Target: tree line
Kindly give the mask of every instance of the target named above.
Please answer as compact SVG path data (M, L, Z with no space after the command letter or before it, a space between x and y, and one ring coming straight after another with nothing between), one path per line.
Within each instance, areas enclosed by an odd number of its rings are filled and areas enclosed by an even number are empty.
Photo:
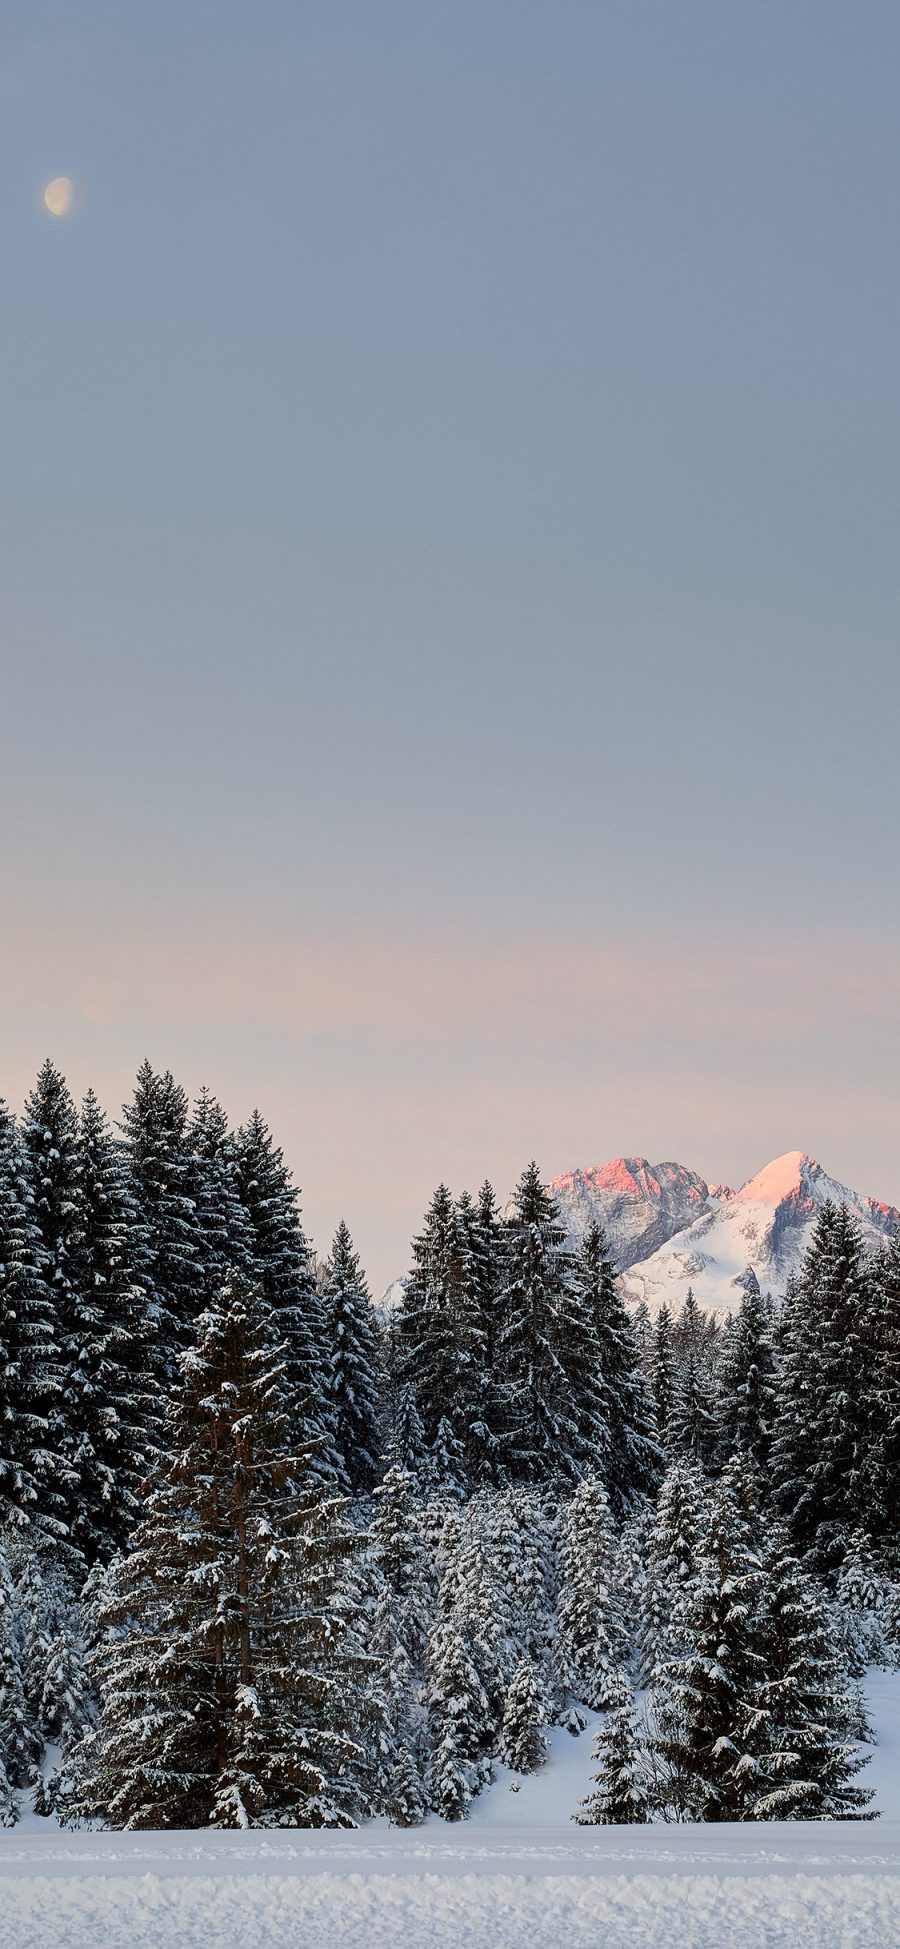
M900 1423L900 1243L867 1260L851 1216L826 1206L801 1275L777 1303L749 1282L736 1317L719 1325L689 1301L678 1318L629 1313L599 1227L573 1250L536 1165L527 1167L505 1214L487 1183L475 1199L438 1187L412 1248L412 1269L387 1320L377 1316L346 1224L321 1265L310 1250L285 1160L259 1114L235 1132L208 1091L192 1106L172 1077L143 1066L116 1132L90 1092L80 1108L47 1062L19 1120L0 1110L0 1497L0 1813L12 1820L26 1786L67 1818L127 1826L346 1824L374 1811L410 1823L430 1809L458 1819L499 1758L520 1771L542 1763L548 1724L603 1710L596 1784L582 1819L827 1817L865 1809L855 1776L865 1723L857 1682L866 1661L893 1659L900 1632L896 1553ZM46 1748L62 1747L62 1764L48 1776Z

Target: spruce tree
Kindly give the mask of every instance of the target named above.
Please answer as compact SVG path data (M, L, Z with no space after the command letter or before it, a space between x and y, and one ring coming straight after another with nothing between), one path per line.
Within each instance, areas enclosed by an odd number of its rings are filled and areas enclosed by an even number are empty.
M768 1477L770 1451L777 1407L775 1361L770 1314L755 1280L742 1298L740 1309L721 1352L717 1425L719 1458L723 1465L733 1453L745 1456L763 1483Z
M623 1620L612 1584L615 1541L606 1493L598 1477L589 1474L580 1482L565 1510L560 1545L560 1583L557 1625L558 1639L557 1661L563 1691L596 1710L609 1705L623 1646Z
M171 1407L159 1477L114 1583L105 1621L114 1634L98 1653L102 1711L99 1727L82 1742L81 1783L69 1813L128 1828L349 1825L360 1802L363 1755L351 1729L359 1725L363 1663L348 1634L346 1565L352 1542L337 1501L323 1496L310 1475L310 1455L287 1447L293 1417L286 1389L288 1355L271 1308L248 1280L234 1274L218 1303L199 1319L196 1345L181 1358L181 1385Z
M430 1634L427 1658L427 1702L432 1749L431 1764L431 1807L450 1822L466 1817L471 1800L490 1775L488 1755L495 1736L495 1725L490 1703L467 1638L452 1619L438 1621Z
M467 1275L470 1285L476 1361L467 1446L467 1471L475 1484L500 1483L503 1478L503 1393L500 1363L500 1346L506 1286L506 1233L491 1184L486 1179L475 1204L466 1192L460 1198L457 1209L467 1254Z
M440 1422L447 1421L461 1456L466 1457L473 1426L478 1422L481 1379L481 1331L475 1302L473 1270L465 1224L446 1185L439 1186L428 1209L421 1234L413 1241L413 1266L398 1314L399 1379L412 1388L428 1445L434 1445Z
M539 1674L530 1659L522 1659L513 1673L507 1694L501 1729L499 1756L513 1771L528 1775L540 1769L547 1756L547 1740L544 1728L547 1712L547 1702Z
M716 1444L716 1431L710 1337L704 1317L694 1298L693 1289L689 1288L684 1304L673 1329L672 1338L675 1351L675 1377L669 1419L669 1446L672 1451L684 1454L705 1469L712 1461Z
M846 1208L824 1205L781 1334L781 1379L772 1460L777 1505L788 1521L795 1544L828 1573L839 1568L851 1531L866 1525L871 1490L868 1386L876 1307L858 1226Z
M666 1451L672 1444L671 1421L676 1399L676 1367L672 1315L665 1302L659 1309L654 1327L651 1358L653 1394L656 1418L657 1438L661 1447Z
M876 1258L869 1267L870 1319L864 1392L865 1398L868 1494L866 1513L866 1528L883 1552L894 1577L900 1573L900 1232Z
M512 1476L536 1481L549 1474L578 1475L581 1452L578 1403L573 1394L570 1376L584 1349L565 1341L572 1287L571 1260L555 1201L542 1181L534 1161L524 1171L515 1194L509 1229L508 1280L500 1345L504 1382L505 1461Z
M653 1403L643 1374L634 1328L619 1290L615 1266L600 1225L593 1225L587 1233L575 1261L575 1276L592 1332L588 1347L594 1366L593 1381L598 1397L593 1427L597 1429L595 1450L586 1458L601 1471L614 1515L620 1520L641 1497L653 1491L661 1470L661 1455L655 1436Z
M865 1760L854 1739L859 1708L842 1674L838 1649L824 1599L792 1552L785 1532L777 1525L764 1554L762 1674L751 1709L751 1731L758 1755L756 1785L746 1816L755 1820L862 1818L873 1793L853 1783Z
M714 1492L696 1581L683 1610L686 1651L659 1671L654 1696L656 1730L653 1747L663 1770L663 1810L678 1817L711 1822L746 1819L755 1797L761 1736L755 1710L764 1670L764 1647L760 1612L762 1573L748 1508L748 1484L737 1468L730 1468Z
M328 1381L329 1365L323 1302L316 1285L308 1243L300 1220L299 1195L282 1156L259 1112L255 1111L236 1136L238 1190L249 1223L252 1270L274 1315L287 1349L287 1386L296 1416L293 1442L316 1441L314 1471L324 1485L337 1483L339 1470Z
M92 1090L86 1093L78 1124L76 1189L80 1224L81 1294L66 1340L70 1380L70 1427L78 1431L71 1458L76 1481L69 1500L71 1534L88 1565L123 1546L138 1513L138 1492L158 1442L162 1406L156 1381L160 1362L155 1343L147 1243L136 1205L128 1187L121 1153Z
M57 1382L51 1405L48 1430L49 1446L63 1458L65 1469L65 1521L70 1533L78 1517L81 1462L88 1440L80 1358L87 1269L83 1249L83 1218L78 1189L79 1162L77 1113L63 1075L47 1059L25 1106L21 1127L22 1149L31 1211L40 1236L44 1277L50 1298Z
M655 1514L647 1529L643 1577L641 1581L638 1632L639 1667L643 1683L650 1683L659 1667L685 1651L685 1609L693 1594L700 1568L703 1532L707 1515L707 1485L695 1464L680 1456L670 1463L662 1482Z
M163 1382L173 1379L178 1352L190 1344L195 1320L204 1300L203 1254L195 1204L187 1096L168 1071L158 1075L147 1060L139 1069L132 1101L123 1107L122 1124L129 1183L145 1229L148 1274L151 1283L154 1326Z
M593 1790L582 1803L573 1818L581 1825L646 1824L650 1818L650 1801L646 1773L646 1762L641 1731L626 1674L620 1668L610 1689L609 1707L595 1740L592 1756L598 1769L592 1776Z
M249 1220L239 1195L237 1146L222 1105L206 1087L201 1088L186 1134L190 1155L190 1182L199 1246L198 1281L199 1302L204 1306L214 1303L232 1269L249 1271L252 1254Z
M381 1369L379 1337L368 1288L346 1222L340 1221L325 1272L323 1295L327 1341L330 1351L330 1387L335 1442L341 1461L344 1487L355 1496L370 1493L378 1479L381 1444Z
M0 1505L5 1522L61 1539L65 1537L71 1466L62 1450L60 1353L54 1337L53 1306L45 1278L45 1253L33 1213L33 1200L18 1132L7 1106L0 1100Z

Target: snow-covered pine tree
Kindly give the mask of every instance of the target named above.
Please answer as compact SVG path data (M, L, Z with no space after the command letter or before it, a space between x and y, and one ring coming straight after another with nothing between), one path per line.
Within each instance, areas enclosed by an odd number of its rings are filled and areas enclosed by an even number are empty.
M145 1230L157 1345L163 1382L173 1379L178 1351L191 1343L194 1322L203 1302L203 1252L193 1193L193 1171L186 1095L169 1071L158 1075L147 1060L139 1070L132 1100L123 1107L121 1126L130 1188L136 1201Z
M333 1408L335 1441L341 1461L344 1486L354 1495L370 1494L378 1478L381 1447L382 1403L382 1366L378 1330L366 1281L346 1223L340 1220L325 1271L323 1295L327 1341L330 1351L330 1389Z
M54 1337L53 1307L44 1275L44 1252L34 1213L19 1134L6 1104L0 1101L0 1509L5 1522L61 1539L65 1537L70 1467L60 1450L59 1399L61 1390L59 1352Z
M793 1554L786 1532L777 1524L770 1532L764 1555L762 1673L750 1711L750 1731L756 1755L756 1780L745 1817L756 1820L864 1818L873 1793L854 1783L865 1760L858 1747L859 1701L843 1672L824 1596Z
M274 1314L288 1353L287 1386L296 1419L292 1443L317 1442L313 1471L324 1486L337 1484L339 1470L328 1381L329 1362L323 1303L314 1275L309 1246L301 1223L297 1189L262 1116L256 1110L236 1135L238 1192L249 1221L253 1273L261 1282L263 1295Z
M467 1448L468 1473L475 1486L502 1481L503 1421L503 1397L500 1369L500 1339L506 1283L506 1233L491 1184L486 1179L475 1204L465 1192L458 1201L458 1213L468 1256L468 1269L476 1328L477 1367Z
M717 1451L722 1465L735 1453L748 1458L762 1484L768 1479L769 1457L777 1407L775 1359L770 1309L764 1300L755 1277L743 1294L740 1309L723 1343L720 1360L717 1411Z
M5 1554L0 1554L0 1825L8 1827L16 1823L20 1810L18 1791L29 1784L34 1777L35 1742L34 1728L30 1725L15 1632L14 1584Z
M146 1238L136 1204L129 1189L121 1153L93 1091L87 1091L78 1122L76 1190L80 1222L80 1301L66 1341L70 1375L75 1376L70 1414L78 1436L71 1455L76 1481L70 1500L70 1529L87 1566L123 1546L138 1512L138 1491L158 1441L162 1408L157 1381L159 1361L155 1345Z
M368 1645L376 1664L374 1683L379 1707L373 1734L375 1804L397 1825L412 1825L422 1818L428 1804L423 1775L425 1739L424 1710L421 1704L424 1653L434 1605L434 1579L421 1530L421 1507L414 1478L405 1470L395 1465L389 1468L373 1495L373 1515L369 1533L369 1550L375 1585L374 1611Z
M633 1325L619 1290L616 1269L600 1225L590 1227L575 1260L574 1274L592 1330L591 1358L596 1362L592 1384L600 1394L594 1417L600 1429L593 1455L586 1456L602 1475L614 1516L620 1521L639 1498L654 1491L663 1463L655 1435L653 1402L644 1375Z
M573 1817L580 1825L646 1824L652 1815L643 1737L626 1672L620 1667L610 1688L609 1708L597 1733L592 1754L598 1770L591 1776L593 1789Z
M624 1649L624 1623L612 1585L615 1538L605 1489L596 1474L584 1477L569 1500L563 1518L559 1552L560 1568L559 1606L557 1620L557 1667L562 1692L595 1709L604 1709L612 1700L620 1658Z
M205 1086L200 1091L186 1132L191 1164L190 1181L199 1245L198 1281L201 1306L214 1303L232 1269L249 1271L252 1256L249 1220L239 1196L237 1146L222 1105Z
M658 1441L663 1451L668 1450L671 1444L671 1419L676 1397L676 1363L673 1339L673 1322L670 1310L665 1303L659 1308L653 1332L651 1363L653 1393Z
M422 1231L412 1244L414 1266L407 1280L397 1319L399 1347L399 1381L412 1387L428 1444L433 1446L442 1420L448 1422L458 1451L464 1458L470 1442L470 1432L479 1420L481 1360L481 1336L474 1291L473 1273L466 1228L447 1186L438 1186L425 1217Z
M431 1484L431 1460L413 1390L408 1384L401 1383L393 1387L391 1431L385 1457L388 1468L399 1467L412 1477L420 1494Z
M716 1443L711 1334L690 1286L684 1304L673 1328L672 1339L675 1352L675 1378L670 1414L669 1445L672 1452L684 1454L705 1469L712 1461Z
M181 1388L172 1402L159 1476L112 1588L105 1623L116 1631L98 1652L102 1705L99 1727L82 1742L79 1786L68 1809L70 1818L99 1818L116 1828L349 1825L359 1802L363 1754L351 1730L359 1725L363 1662L348 1631L346 1563L354 1542L337 1499L324 1497L310 1475L309 1454L287 1449L293 1417L286 1394L287 1352L272 1311L253 1284L233 1274L217 1305L199 1317L196 1344L181 1357Z
M577 1406L570 1379L583 1349L564 1341L572 1285L571 1260L556 1203L541 1179L536 1162L526 1168L516 1190L509 1226L508 1281L500 1340L500 1354L504 1383L505 1462L511 1476L538 1481L550 1475L571 1476L578 1473L581 1446Z
M466 1817L471 1800L490 1776L489 1754L497 1733L494 1715L471 1648L456 1622L452 1619L439 1619L430 1633L427 1654L427 1705L431 1741L430 1794L432 1807L445 1819L453 1821Z
M50 1411L47 1445L64 1459L64 1519L71 1535L79 1513L80 1462L88 1443L81 1360L86 1275L81 1204L78 1192L79 1161L78 1120L75 1106L63 1076L48 1059L41 1067L34 1089L26 1101L21 1127L21 1143L31 1210L40 1236L44 1278L50 1295L57 1384Z
M755 1712L764 1670L765 1649L761 1612L762 1576L758 1547L747 1517L751 1488L739 1464L732 1463L713 1493L697 1576L682 1613L686 1652L657 1672L653 1701L654 1733L652 1748L660 1769L661 1810L670 1818L712 1821L747 1819L755 1797L762 1735Z
M679 1456L669 1466L662 1481L655 1515L647 1530L637 1638L639 1671L643 1683L649 1684L658 1668L685 1651L684 1614L699 1573L707 1511L708 1486L696 1465Z
M772 1466L777 1506L787 1519L795 1544L825 1571L834 1572L841 1563L851 1531L866 1527L870 1492L868 1469L870 1450L867 1391L876 1330L871 1280L857 1223L845 1207L824 1205L780 1334L781 1356L778 1412L772 1450Z
M547 1740L544 1728L547 1720L548 1706L540 1674L530 1659L521 1659L514 1671L507 1692L500 1735L499 1756L511 1769L524 1775L540 1770L547 1756Z
M893 1577L900 1575L900 1234L896 1234L887 1248L876 1256L869 1269L870 1303L870 1331L865 1380L865 1399L867 1422L867 1468L868 1488L866 1527L882 1552Z

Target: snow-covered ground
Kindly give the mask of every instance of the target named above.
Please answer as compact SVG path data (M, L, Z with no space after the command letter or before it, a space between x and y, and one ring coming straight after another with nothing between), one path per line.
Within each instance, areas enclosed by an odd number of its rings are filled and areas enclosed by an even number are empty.
M883 1818L870 1823L580 1829L569 1818L587 1786L594 1717L579 1738L555 1729L544 1771L521 1781L498 1765L495 1784L474 1804L469 1822L453 1828L435 1819L406 1834L377 1821L356 1833L118 1835L56 1832L32 1816L0 1839L0 1946L11 1949L461 1949L669 1949L884 1949L900 1944L900 1675L872 1673L869 1697L880 1740L866 1772Z

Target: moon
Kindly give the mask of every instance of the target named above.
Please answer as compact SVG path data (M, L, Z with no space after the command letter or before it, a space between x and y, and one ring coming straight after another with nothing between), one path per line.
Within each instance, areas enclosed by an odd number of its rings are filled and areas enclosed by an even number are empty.
M63 217L69 214L73 207L75 196L75 186L73 180L65 176L61 176L54 179L48 183L44 191L43 200L48 211L55 216Z

